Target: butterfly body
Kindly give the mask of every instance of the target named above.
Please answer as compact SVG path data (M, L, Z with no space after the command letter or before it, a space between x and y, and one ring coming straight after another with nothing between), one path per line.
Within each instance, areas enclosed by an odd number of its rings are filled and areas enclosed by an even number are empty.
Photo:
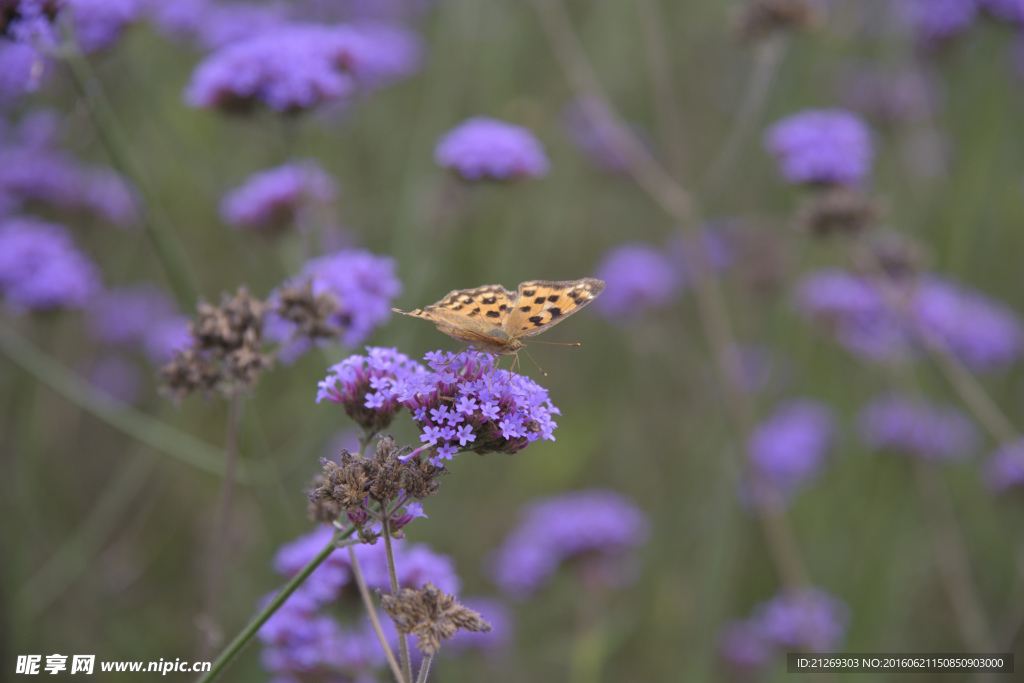
M605 286L603 281L591 278L569 281L530 281L520 284L515 293L499 285L491 285L465 290L454 290L433 305L407 312L392 308L396 312L425 319L435 324L440 331L483 352L500 355L514 355L525 346L522 339L535 336L579 310L599 295Z

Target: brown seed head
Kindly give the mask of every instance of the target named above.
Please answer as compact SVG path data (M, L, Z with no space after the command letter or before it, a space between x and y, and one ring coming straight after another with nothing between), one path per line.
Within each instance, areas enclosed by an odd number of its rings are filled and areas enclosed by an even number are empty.
M421 590L402 588L397 595L381 595L382 607L392 619L399 634L417 634L417 647L424 656L432 657L437 653L443 640L449 640L460 630L476 632L489 632L491 627L480 614L461 605L454 596L446 594L431 583L427 583Z
M750 0L738 9L733 21L733 31L740 41L746 43L755 43L779 32L807 30L816 27L822 20L821 7L813 0Z
M826 237L837 234L857 235L876 225L883 213L880 204L860 189L844 186L831 186L819 190L798 210L795 220L798 228L814 236Z

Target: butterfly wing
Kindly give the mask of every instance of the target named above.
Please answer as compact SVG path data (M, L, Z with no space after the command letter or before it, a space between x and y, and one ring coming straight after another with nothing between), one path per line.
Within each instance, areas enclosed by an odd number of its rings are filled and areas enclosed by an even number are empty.
M519 285L511 313L506 320L504 328L510 338L528 338L540 333L581 309L596 298L604 290L605 282L594 278L585 278L571 281L528 281Z
M462 342L473 345L480 350L493 353L507 353L509 336L503 329L504 322L507 318L516 294L499 285L489 285L467 290L454 290L433 305L407 312L392 308L396 312L425 319L434 323L440 331Z

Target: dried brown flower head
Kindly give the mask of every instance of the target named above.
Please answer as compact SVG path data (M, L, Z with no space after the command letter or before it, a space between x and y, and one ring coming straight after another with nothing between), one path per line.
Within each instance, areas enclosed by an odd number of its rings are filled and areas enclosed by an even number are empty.
M882 215L882 206L861 189L844 186L829 186L818 191L798 210L795 221L798 228L810 234L823 237L839 234L857 235L875 226Z
M447 471L420 458L398 459L407 451L397 447L390 435L379 439L374 457L368 458L342 450L339 463L325 459L321 459L322 473L318 475L309 494L310 503L309 514L315 521L332 522L343 512L363 511L367 498L383 503L395 500L403 490L406 498L422 499L434 495L439 487L438 477Z
M270 366L270 359L261 351L264 303L252 298L243 286L234 297L222 296L221 306L215 307L201 300L198 306L198 318L190 327L192 343L187 349L175 352L174 359L159 371L167 392L177 399L200 390L207 395L216 389L227 394L250 390L262 372Z
M896 233L883 233L875 236L864 243L857 246L852 256L855 269L866 274L883 275L893 280L904 280L914 277L928 266L931 257L924 246Z
M779 32L807 30L818 25L822 19L821 6L814 0L750 0L739 9L734 17L733 30L736 36L744 43L755 43Z
M331 322L330 318L338 309L338 300L329 293L313 294L312 287L312 280L307 280L302 286L286 285L279 290L274 310L278 315L296 326L295 336L307 338L311 340L336 338L342 331L339 327Z
M424 656L431 657L437 653L443 640L449 640L460 630L476 632L488 632L492 627L480 614L461 605L454 596L446 594L431 583L427 583L421 590L402 588L397 595L381 595L382 607L392 619L398 632L402 634L415 634L417 638L417 647Z

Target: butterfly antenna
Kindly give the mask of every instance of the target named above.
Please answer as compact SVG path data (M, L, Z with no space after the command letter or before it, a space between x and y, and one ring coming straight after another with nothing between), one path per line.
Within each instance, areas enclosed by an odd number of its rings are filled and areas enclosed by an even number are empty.
M548 373L541 368L537 362L533 358L525 348L522 349L542 374L543 376L547 377ZM568 345L573 345L572 343ZM518 355L516 357L518 360ZM578 343L574 345L578 345Z
M574 347L580 347L581 343L577 342L575 343L571 343L553 342L545 341L531 340L530 344L539 344L558 345Z

